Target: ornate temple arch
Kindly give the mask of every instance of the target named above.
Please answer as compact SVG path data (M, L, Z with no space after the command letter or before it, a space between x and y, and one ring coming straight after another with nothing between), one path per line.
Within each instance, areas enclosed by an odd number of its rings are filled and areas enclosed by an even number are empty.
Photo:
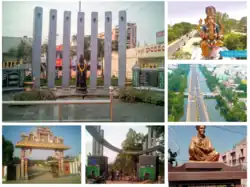
M63 175L64 151L70 149L70 147L65 145L64 146L64 141L62 137L54 136L51 130L47 127L37 127L37 129L33 132L29 133L28 135L24 133L21 134L21 140L16 143L15 147L17 148L21 148L21 179L28 179L28 158L31 154L33 149L48 150L54 150L54 154L53 157L57 159L58 163L58 167L59 175Z

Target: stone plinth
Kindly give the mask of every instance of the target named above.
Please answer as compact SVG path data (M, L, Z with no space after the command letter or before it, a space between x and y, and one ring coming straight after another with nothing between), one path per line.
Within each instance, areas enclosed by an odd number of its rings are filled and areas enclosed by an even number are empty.
M168 171L169 186L172 187L177 186L175 187L184 186L192 186L196 185L200 186L209 185L230 185L241 186L241 179L245 179L247 178L247 174L246 170L244 170L242 165L232 167L228 166L223 163L215 162L190 162L182 165L178 167L172 167L169 163L168 169L169 173Z

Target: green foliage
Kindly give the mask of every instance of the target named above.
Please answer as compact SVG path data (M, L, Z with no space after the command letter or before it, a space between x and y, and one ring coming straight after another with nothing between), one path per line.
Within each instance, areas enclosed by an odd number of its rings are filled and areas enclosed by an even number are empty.
M89 36L85 36L84 39L84 49L83 54L84 52L84 58L86 61L90 61L91 51L90 45L91 41L91 37ZM98 38L98 56L99 58L103 58L104 56L104 39L102 39ZM112 51L118 51L118 41L112 41ZM71 46L70 52L71 56L77 55L76 54L76 48L73 46ZM72 40L75 44L77 40L77 36L76 35L72 35Z
M7 54L8 56L13 57L17 57L17 54L18 52L16 48L13 48L9 49L9 50Z
M21 59L22 58L24 59L24 63L29 62L27 63L31 63L32 53L32 47L31 43L30 43L23 39L18 46L17 53L17 58Z
M118 78L114 76L111 79L111 85L113 86L117 86L118 84ZM100 77L98 77L97 80L97 86L103 86L104 84L104 78ZM55 85L57 86L61 86L62 84L62 78L58 79L55 80ZM40 82L41 86L47 86L47 80L45 79L40 79ZM76 85L76 79L74 78L75 79L70 79L70 83L68 84L72 85ZM88 78L86 82L87 82L87 85L90 85L90 79ZM25 77L25 80L29 81L31 80L27 77ZM32 77L31 78L32 80Z
M179 65L177 69L174 70L172 74L168 76L168 121L179 121L179 120L182 116L184 112L184 92L187 86L187 79L189 71L189 65L181 64L183 65Z
M23 92L15 94L13 99L16 101L28 101L45 100L56 100L56 97L54 93L52 92L54 91L46 90L34 90L27 92Z
M182 93L177 94L177 93L170 91L168 93L168 121L179 121L182 116L183 116L184 110L184 94Z
M148 90L139 90L131 88L126 88L124 89L120 89L119 92L119 99L125 102L133 103L134 102L140 102L147 103L164 106L164 94Z
M199 67L201 71L206 79L207 84L211 92L212 90L212 92L215 91L216 86L218 83L218 81L216 77L211 75L211 74L207 69L205 66L200 65Z
M227 89L223 84L219 83L216 77L212 76L205 66L200 66L200 69L207 80L207 84L209 88L211 91L215 91L217 86L220 89L221 95L215 97L217 104L216 108L219 108L221 113L227 121L246 121L247 117L246 116L246 111L245 113L246 108L245 104L238 101L239 94L236 93L231 90L233 89ZM229 102L233 105L230 109L229 107Z
M176 24L171 27L172 26L169 26L168 31L168 39L169 43L170 43L184 35L189 33L193 29L193 25L189 23L185 22L181 22Z
M2 150L3 148L2 153L2 163L4 166L12 163L13 160L14 146L12 142L4 138L6 137L2 136Z
M240 102L241 103L235 103L233 107L230 109L226 100L225 100L220 96L216 96L217 106L219 109L220 107L221 114L225 117L227 121L233 122L242 121L240 122L245 122L247 121L247 117L245 112L242 111L246 109L246 108L245 104Z
M191 59L191 55L192 56L189 52L185 52L181 50L177 50L179 51L174 52L173 57L173 59L177 60L186 59Z
M245 50L247 47L247 36L245 35L233 33L228 33L230 34L225 35L224 39L224 43L225 47L226 47L230 50Z
M139 160L139 156L137 155L133 155L121 153L119 154L118 154L114 163L112 167L112 169L118 170L122 170L124 174L125 173L132 175L132 174L135 175L136 173L137 167L137 163ZM122 145L122 149L125 151L141 151L143 147L142 146L144 136L142 133L138 133L132 129L128 129L130 130L127 132L126 138L123 142Z

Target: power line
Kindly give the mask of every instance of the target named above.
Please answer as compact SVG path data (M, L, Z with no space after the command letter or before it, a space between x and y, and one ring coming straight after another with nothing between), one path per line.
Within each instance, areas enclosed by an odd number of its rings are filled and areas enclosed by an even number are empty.
M240 134L246 136L246 133L244 133L230 129L224 127L216 126L210 126L216 128L227 131L234 133Z

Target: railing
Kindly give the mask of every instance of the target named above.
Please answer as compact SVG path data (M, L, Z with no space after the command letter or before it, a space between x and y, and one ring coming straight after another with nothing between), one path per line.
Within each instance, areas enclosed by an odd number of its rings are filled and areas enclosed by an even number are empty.
M66 120L62 120L62 105L73 104L109 104L109 120L112 121L113 119L113 106L112 108L113 100L113 87L110 87L109 90L109 99L103 100L54 100L36 101L2 101L3 105L58 105L58 117L60 122L64 121ZM85 120L80 120L83 121Z

